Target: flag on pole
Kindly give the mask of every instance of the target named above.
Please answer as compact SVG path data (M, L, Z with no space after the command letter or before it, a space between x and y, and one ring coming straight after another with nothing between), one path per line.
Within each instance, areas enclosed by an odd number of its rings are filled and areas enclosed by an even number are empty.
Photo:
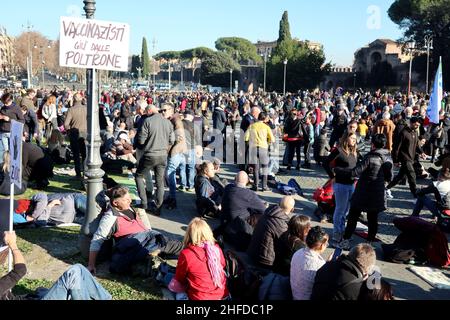
M442 61L442 57L441 57L433 88L429 106L428 105L427 115L431 123L436 124L440 124L440 112L442 107L443 93L443 84Z

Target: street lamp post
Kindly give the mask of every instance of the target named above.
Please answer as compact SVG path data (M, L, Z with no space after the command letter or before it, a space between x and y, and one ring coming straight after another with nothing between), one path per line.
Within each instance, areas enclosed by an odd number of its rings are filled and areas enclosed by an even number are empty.
M169 63L169 92L171 89L171 75L172 77L171 70L171 63Z
M233 93L232 76L233 78L233 69L230 69L230 93Z
M264 94L266 91L266 84L267 68L267 59L271 57L269 53L268 54L268 50L266 47L265 53L261 55L264 59Z
M427 64L426 83L426 94L430 93L429 92L429 76L430 58L430 50L433 50L433 36L431 35L426 35L424 41L425 39L425 45L427 49Z
M45 87L45 62L46 64L44 57L44 46L40 45L42 46L39 46L40 51L39 51L41 63L42 65L42 71L41 69L42 77L42 89L46 88ZM51 47L50 42L47 46L48 49L52 48ZM39 47L36 45L33 47L36 49Z
M415 42L411 41L412 42L408 42L408 48L410 52L410 64L409 73L408 90L408 99L409 97L411 92L412 82L412 70L413 56L413 52L415 48Z
M81 251L84 256L88 256L90 242L92 235L96 230L98 226L98 218L99 212L97 209L96 196L103 191L103 181L104 171L101 170L102 162L100 154L100 150L101 142L99 128L99 108L96 81L97 83L97 73L95 69L88 69L86 74L87 78L87 109L88 117L87 121L88 129L88 137L87 142L88 146L87 169L85 176L87 179L87 211L83 225L81 229L80 244ZM96 9L96 0L83 0L87 19L93 19Z
M22 25L23 28L29 30L27 31L28 35L28 47L27 66L27 79L28 85L27 83L28 89L33 87L32 86L32 53L31 44L30 33L33 26L28 21L27 26Z
M353 85L355 92L356 90L356 81L357 75L355 72L353 76L354 76L354 87Z
M286 93L286 81L287 71L287 67L288 59L286 59L283 61L284 67L284 79L283 94L285 97Z

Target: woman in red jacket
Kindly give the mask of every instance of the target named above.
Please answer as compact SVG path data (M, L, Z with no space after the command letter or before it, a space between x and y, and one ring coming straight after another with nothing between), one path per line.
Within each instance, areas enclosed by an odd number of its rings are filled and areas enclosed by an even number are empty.
M211 229L205 221L199 218L195 218L189 225L184 240L184 250L180 253L175 276L169 285L169 289L174 292L179 293L185 292L190 300L221 300L225 299L230 295L226 286L225 265L225 259L221 249L216 243Z

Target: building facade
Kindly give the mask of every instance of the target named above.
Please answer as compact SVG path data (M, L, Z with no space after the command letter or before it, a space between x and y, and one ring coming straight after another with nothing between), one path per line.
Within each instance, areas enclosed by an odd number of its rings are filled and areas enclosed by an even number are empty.
M411 56L409 52L404 49L404 44L388 39L378 39L356 51L353 68L358 75L358 82L365 84L370 83L370 79L373 75L373 71L381 64L383 64L385 69L389 71L392 70L392 81L391 86L397 87L404 89L408 87L409 79L409 71ZM412 76L412 86L421 91L425 85L419 82L419 74L413 71Z
M0 75L3 77L9 75L13 72L14 62L14 53L13 38L8 36L5 28L0 26Z
M356 75L355 70L351 67L332 67L329 74L325 76L324 80L321 82L320 87L321 90L327 90L334 89L339 87L346 88L356 88L357 85L356 80Z
M257 51L258 55L263 56L267 51L268 55L272 55L273 50L275 49L277 45L277 41L256 41L258 42L254 44L257 48ZM295 39L293 40L301 44L307 44L310 49L315 50L321 50L323 49L323 45L319 43L315 42L305 41L300 41L299 39Z

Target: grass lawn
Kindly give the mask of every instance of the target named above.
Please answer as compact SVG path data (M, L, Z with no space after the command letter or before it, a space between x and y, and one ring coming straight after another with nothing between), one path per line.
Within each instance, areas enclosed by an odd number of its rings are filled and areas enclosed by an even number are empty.
M24 255L27 262L32 263L34 267L39 269L44 275L41 279L24 279L20 281L13 291L16 294L27 294L32 292L37 288L41 287L50 288L54 282L47 279L45 277L45 270L51 269L49 264L61 261L70 265L80 263L86 266L87 262L81 255L78 247L79 227L71 227L69 228L50 228L17 230L18 240L18 245ZM155 284L151 278L120 276L114 275L107 272L102 272L97 278L102 285L110 292L114 300L162 300L162 295L161 290L157 284ZM66 193L81 192L79 188L80 182L73 177L56 175L51 182L50 186L44 191L47 193ZM29 199L37 193L42 192L37 190L30 189L23 195L15 197L16 200L23 199ZM0 268L0 274L4 274L7 270L4 266ZM54 274L52 278L59 277L64 270L59 274Z

